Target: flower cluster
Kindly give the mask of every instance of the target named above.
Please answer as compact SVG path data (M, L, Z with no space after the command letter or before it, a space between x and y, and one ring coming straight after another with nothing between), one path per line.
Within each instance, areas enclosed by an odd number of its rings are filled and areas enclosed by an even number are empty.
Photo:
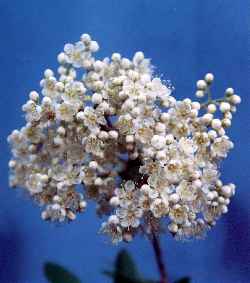
M207 97L207 101L200 103L188 98L178 102L172 95L172 87L155 75L149 59L145 59L143 52L136 52L131 61L114 52L110 59L97 60L92 56L100 47L88 34L83 34L76 44L66 44L63 52L58 55L59 68L57 77L49 68L44 73L44 77L41 81L41 96L35 90L30 93L28 101L23 105L27 124L19 130L14 130L8 138L13 156L9 163L11 171L10 186L24 188L38 204L43 206L42 219L62 222L75 219L76 215L86 208L86 200L91 199L97 203L97 213L101 216L108 215L108 220L102 224L101 231L111 236L113 242L129 241L138 233L164 232L168 229L176 238L181 239L200 236L213 225L222 214L227 212L231 197L236 192L233 184L224 185L220 179L219 162L226 157L233 144L226 134L226 128L230 127L233 113L240 102L240 98L232 88L227 89L224 98L212 100L210 89L214 78L212 74L207 74L204 79L197 82L196 97L201 98Z

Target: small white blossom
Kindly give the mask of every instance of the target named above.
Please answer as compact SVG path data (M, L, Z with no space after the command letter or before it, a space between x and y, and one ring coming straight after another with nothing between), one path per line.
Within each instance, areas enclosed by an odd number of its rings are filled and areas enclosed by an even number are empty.
M84 94L86 90L82 82L70 82L65 85L65 89L63 93L62 94L62 99L67 103L74 104L72 105L77 104L81 105L83 101L84 97Z
M89 130L94 133L99 131L99 125L105 125L106 123L106 121L104 117L101 113L96 112L93 108L89 107L85 107L83 114L83 121L85 126L88 127Z
M74 105L64 102L64 103L56 105L56 116L58 120L69 122L73 121L74 117L75 113L76 115L76 110Z
M154 200L151 205L150 208L153 214L156 218L159 218L164 216L168 214L169 207L168 206L168 202L164 201L161 199L158 198Z
M188 183L188 182L184 180L184 181L181 182L176 189L176 191L182 201L183 200L185 202L190 202L195 200L196 196L196 192L195 188L191 187L193 186Z
M213 144L211 145L211 149L213 156L221 158L225 158L230 149L233 148L233 144L229 139L228 137L224 136L223 136L214 140Z
M130 227L137 228L140 224L140 218L141 218L143 214L143 210L141 208L135 207L132 205L133 206L126 207L122 207L118 209L116 213L120 221L121 226L126 228L132 226Z

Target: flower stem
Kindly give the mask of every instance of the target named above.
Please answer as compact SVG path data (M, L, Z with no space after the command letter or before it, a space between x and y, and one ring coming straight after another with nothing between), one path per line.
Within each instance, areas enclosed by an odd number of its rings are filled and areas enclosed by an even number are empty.
M153 230L152 233L152 237L150 238L153 248L155 256L156 261L160 275L160 283L169 283L167 274L163 259L162 252L160 244L160 240L158 234L157 236Z

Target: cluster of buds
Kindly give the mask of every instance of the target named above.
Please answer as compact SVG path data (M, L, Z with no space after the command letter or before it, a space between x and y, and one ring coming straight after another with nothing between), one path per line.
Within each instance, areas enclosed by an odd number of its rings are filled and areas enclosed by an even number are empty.
M111 237L113 242L130 241L137 233L159 233L169 230L178 240L202 236L216 221L221 215L227 212L231 197L236 192L233 184L224 185L220 179L219 162L226 157L233 144L226 134L226 129L231 125L232 115L241 99L231 88L227 89L224 98L212 100L210 88L215 76L207 74L203 80L198 81L196 96L200 98L207 97L207 101L201 103L188 98L181 101L176 100L172 95L172 87L153 74L153 68L142 52L136 52L131 61L114 52L110 59L96 60L93 55L99 48L98 43L87 34L83 34L76 44L66 44L63 52L58 55L59 68L57 77L49 68L44 73L44 77L41 81L41 96L35 90L30 93L28 101L23 105L27 124L19 130L14 130L8 138L13 156L9 163L11 171L9 184L13 187L23 187L39 205L43 206L42 219L63 222L74 220L77 214L85 210L87 200L94 200L97 205L97 215L109 217L102 225L101 231ZM217 105L222 115L217 113Z

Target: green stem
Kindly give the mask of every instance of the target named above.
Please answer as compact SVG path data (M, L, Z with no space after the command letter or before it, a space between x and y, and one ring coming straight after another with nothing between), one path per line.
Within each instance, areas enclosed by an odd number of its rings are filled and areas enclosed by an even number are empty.
M204 108L210 104L214 104L219 105L219 103L225 101L225 97L217 99L213 99L215 100L209 99L205 102L201 104L201 108Z
M210 87L207 88L208 102L211 102L212 100L212 94L210 88Z
M221 98L216 99L212 99L212 94L210 88L210 87L209 85L206 91L207 97L207 101L201 104L201 108L204 108L210 104L214 104L218 105L221 102L225 101L226 97L227 96L225 96Z

